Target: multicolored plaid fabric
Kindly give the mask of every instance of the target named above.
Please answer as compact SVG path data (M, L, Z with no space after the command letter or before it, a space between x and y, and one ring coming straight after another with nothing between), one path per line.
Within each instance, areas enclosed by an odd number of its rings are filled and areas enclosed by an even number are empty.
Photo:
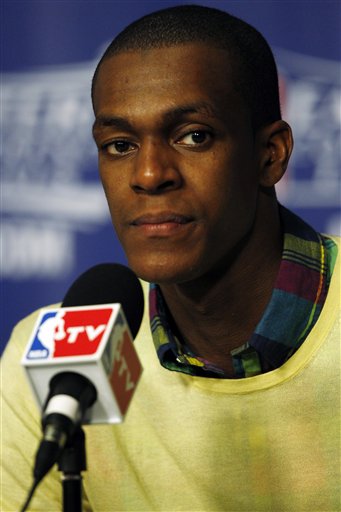
M284 238L284 245L281 263L271 298L264 314L249 341L231 352L236 378L248 377L269 371L279 367L300 347L317 321L325 301L337 253L337 246L331 239L321 236L302 220L284 207L280 206L280 213ZM224 371L190 351L175 335L170 324L170 318L158 284L151 284L149 295L151 328L154 342L161 364L168 369L187 373L191 375L226 378Z

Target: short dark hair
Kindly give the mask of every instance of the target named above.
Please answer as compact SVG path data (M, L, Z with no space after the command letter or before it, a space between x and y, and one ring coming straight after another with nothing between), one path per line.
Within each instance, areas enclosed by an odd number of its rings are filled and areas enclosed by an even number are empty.
M281 118L277 69L273 54L264 37L253 27L244 21L223 11L205 6L193 5L184 5L163 9L147 15L128 25L109 45L98 64L92 81L92 98L99 69L103 61L121 52L160 48L192 43L203 43L213 47L227 50L235 70L234 76L235 86L240 92L250 108L254 130Z

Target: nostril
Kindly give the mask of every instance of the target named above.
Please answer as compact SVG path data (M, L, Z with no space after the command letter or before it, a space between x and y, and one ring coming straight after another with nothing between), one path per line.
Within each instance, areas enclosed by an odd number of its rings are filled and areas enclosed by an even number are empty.
M139 192L144 192L145 190L144 188L138 185L134 184L132 186L131 184L131 189L134 191L138 193Z
M167 180L154 186L143 186L136 184L131 185L132 190L137 193L140 193L156 195L159 194L178 188L175 181L171 180Z
M174 189L175 187L175 182L171 180L169 180L160 184L157 188L160 191L164 191L170 189Z

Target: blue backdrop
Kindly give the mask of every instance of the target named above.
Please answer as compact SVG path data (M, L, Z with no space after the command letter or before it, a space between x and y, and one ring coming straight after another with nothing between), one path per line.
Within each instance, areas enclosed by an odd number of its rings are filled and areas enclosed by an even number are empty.
M5 344L15 323L35 308L61 300L73 279L87 268L101 261L124 261L124 255L113 233L104 196L99 183L95 147L91 137L92 113L90 103L90 83L96 62L107 44L125 25L144 14L162 7L186 3L181 1L35 0L2 0L2 141L1 145L2 191L1 268L2 272L1 343ZM292 125L296 142L294 155L286 177L278 188L278 194L282 202L301 215L319 230L340 233L340 32L340 1L319 0L220 0L195 3L221 8L250 22L264 34L273 48L279 67L284 118Z

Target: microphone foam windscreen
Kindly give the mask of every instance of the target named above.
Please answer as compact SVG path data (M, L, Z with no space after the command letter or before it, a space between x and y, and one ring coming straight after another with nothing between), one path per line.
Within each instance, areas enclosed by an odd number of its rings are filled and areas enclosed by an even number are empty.
M61 307L82 306L113 303L119 303L121 304L133 337L135 337L140 327L142 321L144 306L144 299L142 287L138 279L132 270L123 265L111 263L103 263L90 268L78 277L71 286L66 294Z

